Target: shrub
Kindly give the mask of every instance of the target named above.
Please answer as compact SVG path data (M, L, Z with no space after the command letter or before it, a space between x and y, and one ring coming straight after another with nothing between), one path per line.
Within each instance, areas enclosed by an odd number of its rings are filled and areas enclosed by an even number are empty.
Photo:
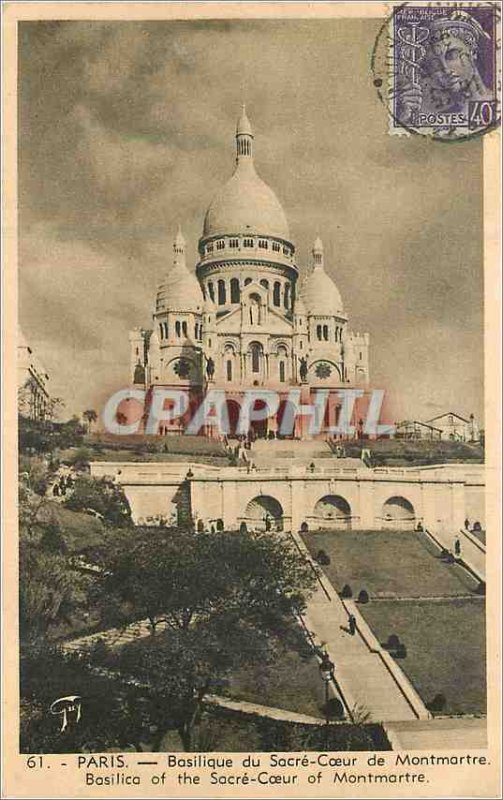
M304 522L301 523L300 530L303 534L304 533L308 532L309 528L308 527L308 523L304 521Z
M444 710L446 703L446 696L442 693L437 693L429 703L426 703L426 707L430 712L434 713L438 713Z
M353 594L351 588L349 584L345 584L341 592L341 597L345 599L351 598Z
M368 592L364 589L361 589L359 593L358 598L358 602L362 604L365 604L369 602L369 596Z
M223 532L224 530L224 524L222 519L217 519L216 524L216 530L219 532Z
M246 523L244 521L242 522L241 522L239 530L240 534L246 534L248 531Z
M477 586L475 591L477 595L485 596L486 592L486 586L485 582L481 581L480 581Z
M204 532L204 524L202 520L200 518L197 522L197 532L202 533Z
M394 654L395 658L399 658L402 659L406 658L407 654L407 650L405 645L401 642L400 642Z
M325 711L326 715L329 719L339 719L343 718L345 714L344 710L344 706L339 698L330 698L328 702L325 707Z
M395 634L394 634L389 635L389 636L385 646L386 649L391 650L397 650L400 646L400 641L399 636Z
M322 549L320 549L317 554L315 559L319 564L323 566L331 564L330 563L330 558L326 552Z

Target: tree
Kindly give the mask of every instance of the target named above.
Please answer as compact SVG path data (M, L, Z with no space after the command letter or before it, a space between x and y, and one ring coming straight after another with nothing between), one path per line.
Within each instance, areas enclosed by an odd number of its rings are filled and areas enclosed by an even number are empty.
M30 537L33 533L34 528L39 521L40 514L47 503L46 492L50 482L51 473L42 459L30 458L20 465L18 489L18 514L20 529L25 531Z
M112 748L121 750L130 749L141 750L141 743L149 740L148 722L154 718L155 710L153 702L136 687L126 684L119 676L112 673L100 674L79 654L63 653L56 648L45 645L25 647L21 662L21 711L20 750L25 753L102 752ZM69 695L79 695L81 699L81 717L78 724L61 731L61 717L49 714L48 710L55 699Z
M85 603L86 598L85 591L88 580L71 569L67 559L62 554L54 551L54 542L50 542L51 550L47 541L40 546L34 542L21 539L19 566L20 571L19 588L20 637L23 642L32 642L44 639L51 629L64 622L69 622L72 614Z
M63 449L80 445L83 441L84 429L76 416L63 423L46 420L27 419L20 413L19 420L19 447L20 453L51 453L58 449Z
M163 697L186 748L190 749L193 728L198 719L204 697L215 683L238 665L263 657L280 635L285 634L294 624L292 610L301 611L315 580L312 570L292 544L272 534L240 532L195 533L177 530L150 529L147 536L126 534L103 555L102 590L103 607L108 610L111 597L118 597L128 619L149 618L153 635L146 641L125 648L121 658L121 670L148 682ZM167 630L154 636L161 622L165 624Z
M93 409L88 409L83 412L82 417L87 421L88 427L88 433L90 433L92 424L97 421L98 417L97 412Z
M75 481L72 493L65 501L64 505L71 510L89 512L90 510L98 513L105 523L118 527L123 527L131 525L131 508L122 488L112 480L105 477L97 479L86 475L80 475Z
M62 398L57 397L53 398L50 398L47 404L46 411L46 418L50 420L54 420L58 415L61 410L65 407L65 403Z

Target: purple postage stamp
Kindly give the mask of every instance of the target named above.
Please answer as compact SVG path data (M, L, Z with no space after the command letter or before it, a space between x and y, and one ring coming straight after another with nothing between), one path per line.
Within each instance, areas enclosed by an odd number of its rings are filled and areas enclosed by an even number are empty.
M500 22L499 3L445 3L430 4L409 3L396 7L387 24L381 47L386 51L381 63L386 73L384 79L375 73L379 66L378 58L374 63L375 86L384 88L380 95L387 105L390 118L390 132L397 133L408 131L449 140L469 137L490 131L500 123Z

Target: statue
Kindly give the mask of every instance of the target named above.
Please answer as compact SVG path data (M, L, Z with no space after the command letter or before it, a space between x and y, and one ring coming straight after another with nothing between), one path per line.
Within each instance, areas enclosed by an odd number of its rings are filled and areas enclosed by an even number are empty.
M305 382L307 380L308 370L307 360L304 356L300 358L299 365L299 373L301 381Z
M210 356L207 360L206 369L206 374L209 380L213 378L215 371L215 365L214 361Z

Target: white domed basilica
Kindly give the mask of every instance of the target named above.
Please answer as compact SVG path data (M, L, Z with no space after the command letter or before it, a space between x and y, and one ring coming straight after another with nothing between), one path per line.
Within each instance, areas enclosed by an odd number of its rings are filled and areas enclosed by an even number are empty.
M199 259L194 273L186 266L184 237L179 229L173 245L174 256L169 278L158 287L152 330L135 329L131 333L131 376L134 384L147 388L158 386L189 389L196 400L209 388L225 388L228 399L230 418L235 421L243 391L255 387L274 389L286 397L291 387L301 387L303 402L309 402L311 389L367 386L369 378L369 335L351 333L339 290L325 270L322 241L317 237L312 250L312 261L307 276L300 282L295 250L284 211L274 192L257 174L254 162L254 135L244 107L236 129L236 163L233 175L214 197L206 213L199 245ZM335 424L336 404L327 408L327 423ZM268 429L274 428L275 421L268 420Z

